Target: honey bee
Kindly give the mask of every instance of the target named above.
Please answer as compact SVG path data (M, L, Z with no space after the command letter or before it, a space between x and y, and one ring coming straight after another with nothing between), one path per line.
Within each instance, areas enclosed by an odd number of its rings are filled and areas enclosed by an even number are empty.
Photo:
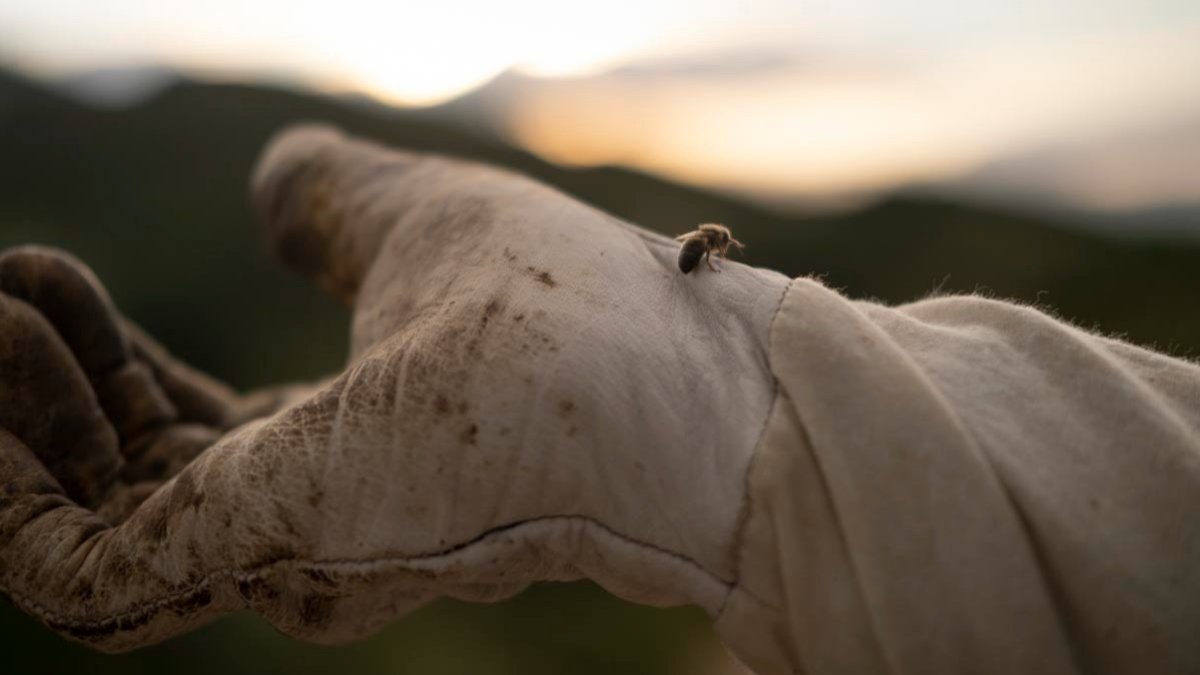
M717 224L702 224L696 230L677 236L676 241L682 242L678 262L678 266L683 273L687 274L697 267L702 256L711 270L718 271L711 262L711 253L716 252L718 256L723 258L727 256L727 251L731 245L740 249L744 248L743 244L733 238L731 232L727 227Z

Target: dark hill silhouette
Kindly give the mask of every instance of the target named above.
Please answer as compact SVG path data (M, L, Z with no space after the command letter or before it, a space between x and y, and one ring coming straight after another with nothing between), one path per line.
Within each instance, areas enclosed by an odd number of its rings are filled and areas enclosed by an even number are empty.
M261 251L245 196L248 172L260 146L273 131L293 120L321 120L390 144L469 157L513 167L617 215L671 235L707 221L729 224L748 246L745 260L793 275L816 274L853 295L900 302L933 292L978 291L1053 306L1061 315L1141 342L1190 350L1200 346L1200 318L1194 308L1200 292L1200 248L1183 243L1103 238L1041 217L911 196L896 196L854 213L825 216L792 216L625 169L563 169L492 139L485 128L473 133L441 124L431 116L268 87L180 82L144 104L123 111L87 108L13 74L2 74L0 86L0 244L35 241L66 246L93 265L128 312L185 355L244 386L293 374L299 362L310 375L334 368L345 339L343 311L280 271Z

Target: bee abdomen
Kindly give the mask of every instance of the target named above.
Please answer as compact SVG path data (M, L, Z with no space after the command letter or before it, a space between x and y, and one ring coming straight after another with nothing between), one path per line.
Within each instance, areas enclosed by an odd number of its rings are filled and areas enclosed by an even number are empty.
M685 240L681 248L678 260L679 269L685 274L693 270L699 263L707 248L704 241L698 238Z

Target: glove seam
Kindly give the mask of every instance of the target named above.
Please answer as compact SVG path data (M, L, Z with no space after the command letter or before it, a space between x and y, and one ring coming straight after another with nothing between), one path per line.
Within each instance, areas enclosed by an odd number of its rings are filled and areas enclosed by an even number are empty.
M756 596L740 584L741 576L742 550L747 525L751 515L752 505L750 494L750 483L770 422L774 415L781 385L771 369L770 361L775 339L775 326L785 301L795 284L793 279L784 289L773 313L767 331L767 346L764 356L768 371L771 375L771 403L762 421L752 455L749 459L743 479L743 495L733 534L733 557L732 581L728 586L725 596L713 619L719 622L735 590L740 590L764 605L771 605Z
M696 561L680 553L630 537L589 516L563 514L526 519L488 529L472 539L437 551L408 555L387 555L363 558L342 558L320 559L297 557L285 557L249 567L228 567L215 570L186 587L137 604L127 610L94 618L73 617L55 612L17 592L0 588L23 609L56 630L72 633L80 630L113 629L99 631L95 636L79 635L73 637L86 641L92 637L129 632L146 624L161 611L184 607L202 607L212 601L212 584L227 579L232 582L257 580L276 568L299 567L319 571L323 568L367 567L391 563L401 565L449 557L484 543L498 535L512 532L526 526L556 521L581 522L594 527L628 544L656 552L694 568L717 584L726 588L725 599L734 583L721 578Z

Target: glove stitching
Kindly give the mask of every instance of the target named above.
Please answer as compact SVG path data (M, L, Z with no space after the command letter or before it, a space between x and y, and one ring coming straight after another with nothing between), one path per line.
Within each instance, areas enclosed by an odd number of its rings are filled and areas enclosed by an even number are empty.
M728 586L719 608L714 616L714 620L719 620L728 604L735 590L739 589L762 604L771 605L740 585L742 556L741 552L745 530L751 514L750 482L768 428L775 411L775 403L778 397L780 386L778 379L772 375L771 380L772 393L771 398L772 403L763 419L752 454L743 477L744 490L734 531L733 544L733 580ZM774 372L770 367L770 358L775 340L775 325L785 301L795 284L788 283L781 295L770 320L765 358L768 372Z
M249 568L231 567L212 571L188 587L143 602L123 612L105 615L95 619L72 617L54 612L22 594L1 589L26 611L57 630L95 629L116 624L113 634L135 630L162 610L186 606L204 596L210 596L212 583L225 579L232 581L251 581L259 579L273 569L290 566L314 569L341 567L357 568L374 567L385 564L399 564L402 572L404 563L435 560L451 556L481 544L497 535L518 530L526 526L548 522L581 522L597 528L625 543L661 554L695 568L714 582L726 588L726 598L733 583L717 576L696 561L684 555L628 536L589 516L575 515L556 515L528 519L492 528L468 541L434 552L411 555L388 555L369 558L324 559L282 558ZM122 629L120 623L125 623L129 627Z

